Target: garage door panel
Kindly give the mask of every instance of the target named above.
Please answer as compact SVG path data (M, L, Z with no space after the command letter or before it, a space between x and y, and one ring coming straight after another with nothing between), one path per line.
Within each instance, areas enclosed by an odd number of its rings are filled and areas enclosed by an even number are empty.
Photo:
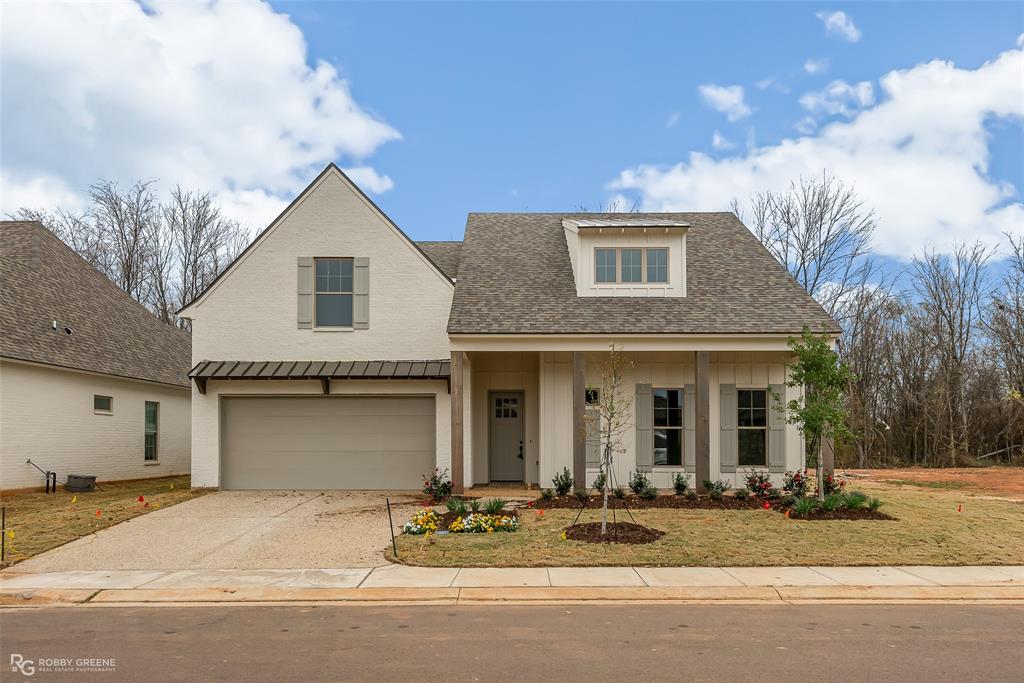
M229 489L414 489L421 487L423 474L432 470L435 463L435 410L433 397L224 397L222 407L222 487Z

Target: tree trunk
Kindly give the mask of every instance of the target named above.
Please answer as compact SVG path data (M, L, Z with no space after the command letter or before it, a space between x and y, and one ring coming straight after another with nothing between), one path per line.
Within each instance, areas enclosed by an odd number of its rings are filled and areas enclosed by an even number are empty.
M608 500L609 488L611 474L610 471L610 454L611 452L610 445L606 444L603 460L604 467L603 498L601 533L603 536L606 532L607 528Z
M817 456L816 476L817 492L817 497L819 501L824 501L824 474L823 457L822 440L820 436L815 439L815 445Z

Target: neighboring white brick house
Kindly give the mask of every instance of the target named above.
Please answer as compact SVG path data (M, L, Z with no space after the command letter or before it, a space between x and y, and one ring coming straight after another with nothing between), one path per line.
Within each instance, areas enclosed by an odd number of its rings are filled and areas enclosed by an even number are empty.
M68 474L96 475L100 481L136 479L189 473L190 432L189 335L161 322L36 222L0 222L0 407L0 490L43 487L44 477L27 459L64 481Z

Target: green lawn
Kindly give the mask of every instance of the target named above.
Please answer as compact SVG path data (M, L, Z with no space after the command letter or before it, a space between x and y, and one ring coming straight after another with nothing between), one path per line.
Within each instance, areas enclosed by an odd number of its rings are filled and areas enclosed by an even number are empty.
M6 566L134 517L202 495L206 490L191 491L189 475L123 482L100 482L101 491L73 494L61 488L54 494L38 492L0 494L0 504L6 508L6 527L14 533L5 535ZM144 498L143 502L138 501L139 495Z
M645 545L591 544L560 539L560 534L577 513L569 510L520 511L521 525L519 532L488 535L468 534L435 536L426 541L420 536L403 536L398 539L399 561L410 565L490 567L511 566L653 566L894 565L977 565L1024 564L1024 504L982 499L961 491L900 488L876 484L859 484L856 488L887 502L882 509L898 521L795 521L772 510L635 510L636 522L667 532L661 540ZM585 512L580 521L599 521L599 511Z

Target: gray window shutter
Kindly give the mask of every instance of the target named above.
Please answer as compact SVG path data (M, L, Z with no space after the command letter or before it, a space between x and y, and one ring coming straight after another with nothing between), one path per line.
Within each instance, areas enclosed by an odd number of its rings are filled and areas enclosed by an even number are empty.
M353 261L353 329L369 329L369 257L355 257Z
M652 384L637 384L635 402L636 436L635 444L636 458L636 470L643 472L651 472L653 468L654 445L653 440L653 399Z
M298 257L297 268L297 328L302 329L311 329L313 325L313 282L314 278L313 269L314 262L313 257Z
M785 472L786 442L786 415L784 411L785 407L785 385L781 384L770 384L769 401L770 407L768 417L768 463L770 472Z
M600 429L600 413L596 410L592 409L587 411L586 420L586 467L591 468L597 468L601 466L601 458L602 446L600 443L601 436Z
M736 386L732 384L720 384L720 473L732 473L736 472L738 460L738 439L737 424L738 402Z
M696 400L694 384L687 384L684 388L684 402L683 421L684 431L683 454L683 463L687 472L695 472L696 428Z

